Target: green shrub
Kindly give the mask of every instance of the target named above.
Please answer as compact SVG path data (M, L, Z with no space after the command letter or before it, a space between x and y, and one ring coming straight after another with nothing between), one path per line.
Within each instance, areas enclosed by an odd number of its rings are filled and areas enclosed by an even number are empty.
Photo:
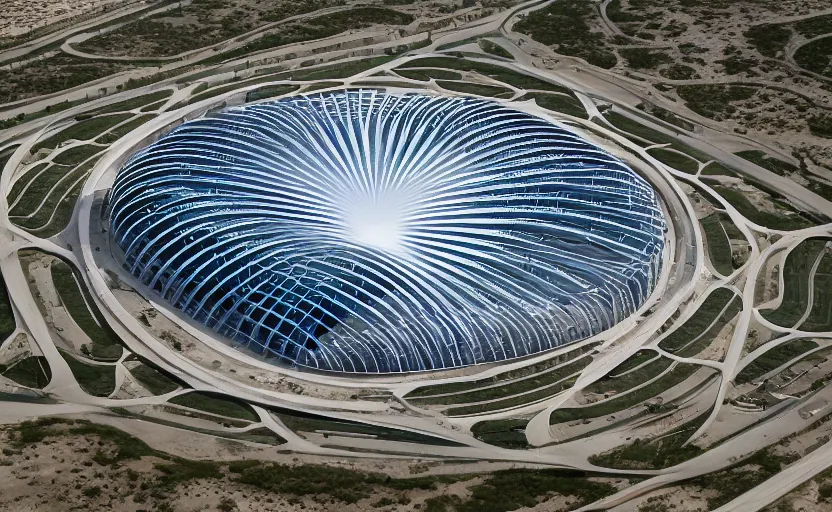
M723 227L718 213L713 213L700 220L707 243L709 257L715 269L722 275L727 276L733 272L732 253L730 242Z
M622 11L621 0L613 0L607 5L606 10L609 20L618 23L641 22L646 20L644 16L639 15L623 10Z
M802 229L813 225L814 223L801 216L786 203L779 201L776 197L771 199L780 207L780 211L774 213L762 210L751 202L745 193L737 189L719 185L706 179L714 191L724 198L745 217L752 222L772 229L785 230ZM760 185L755 182L755 186L759 189Z
M807 320L807 324L815 311L815 307L823 307L829 294L828 289L824 289L823 281L827 279L824 263L828 262L828 257L823 255L828 238L811 238L802 242L789 253L782 269L784 284L783 299L779 307L773 310L764 310L760 313L768 320L774 324L786 327L792 327L800 320L808 307L810 287L810 272L819 256L823 258L815 275L814 298L813 310ZM804 330L813 330L811 322L808 327L804 326ZM819 327L824 328L824 321L819 321ZM822 318L827 315L818 315Z
M99 497L102 493L100 486L90 486L92 487L87 487L82 490L83 495L88 498L94 498Z
M557 409L550 414L550 424L555 424L572 421L601 417L616 413L630 408L644 401L652 398L672 388L692 375L700 367L692 364L679 364L675 368L658 379L647 385L624 395L600 402L586 407Z
M16 328L16 324L6 286L1 273L0 276L0 343L10 336Z
M255 411L245 402L220 394L206 392L194 391L171 398L168 403L170 403L223 416L251 421L259 421L259 417Z
M37 356L29 356L8 367L0 364L0 375L20 384L32 388L42 389L48 384L51 379L51 370L45 357Z
M826 15L816 16L801 20L793 24L795 30L803 36L808 39L823 35L832 33L832 15Z
M293 80L302 80L307 81L346 78L386 63L395 58L395 56L383 56L366 59L335 64L318 68L312 70L294 71L290 74Z
M643 349L638 351L607 374L611 377L615 377L615 376L628 371L660 356L655 350Z
M770 350L762 354L745 367L735 378L736 384L743 384L751 381L775 369L798 356L818 347L818 344L813 341L805 339L800 339L795 341L785 343Z
M604 113L604 118L617 129L626 137L635 143L643 147L650 146L656 144L668 144L670 149L671 148L692 158L703 162L709 160L709 156L679 141L674 137L663 133L648 127L638 121L614 111L612 112L608 111Z
M645 364L637 369L631 369L625 372L616 369L590 385L584 390L591 393L604 394L608 392L621 393L635 387L656 377L669 368L673 361L664 357L659 357ZM654 353L651 351L644 351L648 353Z
M661 51L651 50L644 48L624 48L619 50L619 54L624 57L630 67L636 69L655 69L664 64L673 62L672 57L666 53Z
M691 110L705 117L721 120L722 116L735 112L736 108L730 103L751 99L756 93L757 89L753 87L730 85L683 85L676 88L677 92Z
M128 111L151 104L160 104L165 102L159 100L165 100L171 96L173 91L168 89L143 95L103 107L93 113L97 115L108 113L114 113Z
M138 116L126 123L113 129L107 134L108 138L108 143L116 140L126 135L140 126L145 123L156 117L154 114L144 114Z
M188 51L206 47L241 35L265 24L330 6L338 3L315 0L306 0L298 2L282 2L269 9L273 3L261 6L248 5L246 11L236 10L229 12L230 5L226 2L212 2L203 0L180 6L174 11L169 11L133 21L113 30L94 37L75 45L79 49L92 53L108 55L132 55L142 57L172 56Z
M440 80L436 82L440 87L457 92L468 94L491 97L510 97L513 93L507 89L502 87L468 82L456 82Z
M766 24L754 26L745 31L745 37L748 41L763 56L774 58L780 53L785 51L788 43L792 36L792 31L785 25L772 25Z
M716 63L724 66L724 70L727 75L732 75L751 72L753 68L760 64L756 58L750 57L744 57L733 55L726 59L716 61Z
M248 92L246 95L246 102L251 102L259 100L283 95L291 92L297 89L297 86L285 85L268 85Z
M832 115L823 114L825 115L820 115L812 116L807 123L812 134L819 137L832 139Z
M130 64L124 63L101 61L94 61L84 58L60 53L53 56L34 60L13 69L0 69L0 100L5 103L20 100L26 98L45 95L67 90L86 83L132 68ZM63 108L66 104L60 103L56 110ZM51 105L46 113L51 113Z
M671 80L686 80L695 79L700 77L696 70L690 66L682 64L674 64L664 69L660 70L661 75Z
M648 153L661 162L676 170L692 175L697 173L700 163L687 156L676 151L660 148L653 148L648 150Z
M34 145L31 150L33 154L42 148L55 148L65 141L73 139L82 140L90 140L113 126L131 118L132 114L118 114L99 116L76 123L41 141Z
M109 365L93 365L81 362L65 352L61 351L61 354L68 364L75 379L83 390L93 396L109 396L115 389L115 366Z
M159 371L143 363L138 366L130 370L130 374L142 385L149 391L155 395L161 395L175 390L179 388L179 384Z
M116 360L123 354L122 342L103 320L96 320L100 315L96 306L85 290L81 289L72 268L66 263L62 261L57 261L51 265L51 274L54 285L62 304L73 320L87 335L93 343L90 354L93 358L105 360Z
M800 170L797 166L778 159L758 150L749 150L745 151L737 152L736 155L741 157L775 173L781 176L785 176L788 173L799 172Z
M70 166L75 166L89 159L101 151L101 148L96 146L87 144L85 145L75 146L57 153L53 158L53 163Z
M500 45L486 39L478 39L478 46L485 52L495 56L513 60L512 54Z
M559 0L542 9L533 11L512 27L515 31L528 35L537 41L548 46L553 46L557 53L584 59L590 64L607 69L614 67L618 63L615 54L606 47L605 36L601 33L592 31L587 21L591 17L595 18L596 12L592 3L579 0Z
M409 25L414 19L412 15L390 9L368 6L364 6L329 14L306 20L283 24L274 32L268 32L261 37L237 49L226 52L222 52L201 62L203 64L222 62L233 58L242 57L257 52L306 41L330 37L346 31L366 28L375 23L385 25Z
M513 86L519 89L532 89L562 93L574 97L574 93L569 89L561 85L556 84L511 70L502 66L459 58L447 57L428 57L412 60L395 69L397 73L404 69L419 67L446 69L475 72ZM431 73L434 71L419 70L420 72Z
M672 353L686 357L694 355L710 343L721 328L735 316L740 308L741 301L735 292L727 288L718 288L709 295L691 317L659 343L660 348ZM710 326L712 336L704 335ZM736 307L725 309L730 305L734 305ZM690 344L699 338L694 344ZM721 320L717 320L722 315Z
M362 423L354 421L330 418L297 411L290 411L278 410L277 415L282 423L288 428L296 432L312 432L321 430L338 432L364 434L373 436L377 439L400 442L426 444L438 446L460 446L459 443L441 438L410 431Z
M783 465L791 463L794 459L789 456L776 455L766 448L745 459L732 468L698 477L692 480L688 481L689 485L715 491L715 495L707 497L708 510L715 510L739 496L770 479L782 470Z
M290 466L276 463L237 467L235 472L240 475L236 478L237 482L253 486L271 493L298 496L326 495L345 503L355 503L362 499L367 498L376 487L400 490L420 489L427 490L435 489L436 477L428 477L405 479L393 479L389 476L321 465Z
M532 93L528 93L517 101L522 101L530 99L534 99L537 105L546 109L585 119L588 115L581 102L573 97L556 94Z
M217 507L221 512L231 512L237 509L236 501L229 497L223 497L220 501Z
M475 438L492 445L513 449L524 449L529 447L525 434L525 430L528 420L522 419L507 419L505 420L495 420L483 421L476 423L471 427L471 431Z
M704 176L714 176L739 177L739 176L734 170L729 168L725 166L719 162L712 162L705 166L700 173Z
M690 436L701 426L710 414L709 410L665 434L659 435L652 439L638 439L631 443L602 454L590 457L589 461L593 464L604 467L620 469L662 469L674 466L703 454L703 449L693 445L684 445Z
M433 79L454 80L461 80L463 76L459 73L441 69L416 69L410 70L404 69L400 69L395 72L405 78L424 81L429 81L432 77Z
M179 459L172 463L166 464L155 464L153 468L163 474L156 481L163 489L170 491L174 490L179 484L196 479L214 479L221 478L222 474L217 464L213 462Z
M541 497L547 497L553 494L577 498L577 502L572 506L578 506L596 501L616 492L616 488L608 484L590 481L584 473L555 470L536 470L517 469L495 472L482 483L471 488L472 493L470 499L455 507L456 512L508 512L524 507L536 507Z

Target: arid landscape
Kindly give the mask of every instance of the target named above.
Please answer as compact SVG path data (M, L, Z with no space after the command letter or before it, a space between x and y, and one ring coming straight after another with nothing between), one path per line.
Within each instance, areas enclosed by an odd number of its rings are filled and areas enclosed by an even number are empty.
M481 512L540 511L825 511L832 507L832 141L832 6L822 0L548 0L544 2L420 0L267 2L262 0L110 2L13 2L0 15L0 473L0 510L15 511L358 511ZM154 213L156 190L142 188L135 211L117 217L119 180L133 158L184 127L201 125L213 142L202 154L222 161L229 175L276 150L245 153L271 136L300 133L303 122L319 120L314 152L299 146L285 164L315 168L301 188L263 174L225 191L226 174L168 215L205 207L203 196L232 197L217 219L244 203L270 215L276 210L263 187L279 180L293 222L327 223L334 215L324 207L326 188L349 189L324 174L349 161L357 177L378 147L392 148L421 117L392 122L370 143L357 141L377 126L360 111L332 107L346 122L310 113L290 122L274 117L273 131L240 124L229 115L305 97L324 102L339 95L373 106L423 95L436 102L467 97L471 105L498 105L589 144L611 160L582 157L598 197L575 196L560 178L539 178L476 210L470 225L439 217L436 226L453 225L454 236L420 238L431 250L415 256L370 235L360 243L380 244L406 278L375 281L375 263L346 265L371 290L367 310L392 310L440 288L455 300L467 282L494 276L500 284L475 298L493 298L508 289L543 290L576 256L602 254L601 226L628 223L613 207L619 182L605 181L606 165L626 166L655 195L658 215L648 222L663 244L649 282L631 313L615 312L611 327L577 337L575 327L555 326L578 341L513 357L415 371L366 373L323 370L257 347L209 322L237 314L243 299L214 279L223 266L261 243L242 241L226 254L214 246L181 259L200 262L208 277L175 293L160 285L194 277L144 263L231 228L232 221L177 232L177 243L130 258L135 244L170 236L142 222L125 238L118 223ZM542 196L511 211L500 210L543 191L561 200L545 219L555 218L574 202L587 211L609 208L591 221L570 217L562 234L510 234L551 198ZM418 130L414 140L429 141L383 161L404 176L443 165L436 136ZM480 249L510 246L501 236L536 247L511 261L513 272L469 274L500 258L472 259ZM162 177L188 178L209 165L183 159L192 149L184 143L159 159ZM509 339L544 325L543 312L530 306L527 318L512 318L513 329L465 338L464 343ZM468 173L480 143L496 138L475 114L469 119L481 132L450 137L472 142L449 160ZM534 266L539 252L585 226L591 252L575 241L557 265ZM505 159L541 144L541 129L513 123ZM306 312L320 325L303 347L314 352L338 334L317 308ZM423 341L434 335L410 317L392 314L391 329ZM353 316L336 319L358 339L377 328L341 303ZM291 332L262 318L258 325L290 340L302 326L285 313ZM475 190L488 200L525 167ZM195 307L181 307L174 297L194 297L204 281L214 288ZM273 304L304 304L289 294L263 297L250 311ZM465 208L472 191L440 205L443 212ZM465 239L510 218L512 222L471 244ZM620 248L644 234L633 229L610 242ZM230 143L210 131L212 126L249 140ZM523 159L524 167L552 156L543 149ZM578 158L572 145L554 150L558 159ZM639 273L623 264L614 279ZM249 278L263 272L266 264L245 269ZM510 280L516 275L534 275L528 283ZM325 278L313 290L334 288ZM431 264L448 272L428 274Z

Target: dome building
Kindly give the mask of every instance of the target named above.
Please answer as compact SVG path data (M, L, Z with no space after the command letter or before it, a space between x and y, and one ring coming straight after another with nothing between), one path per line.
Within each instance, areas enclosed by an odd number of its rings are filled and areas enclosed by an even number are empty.
M248 351L294 366L338 372L383 373L447 369L526 356L588 338L608 329L637 310L651 293L659 276L666 224L657 196L650 184L619 159L556 124L498 103L478 99L346 89L233 108L184 124L133 156L118 173L110 194L112 238L123 251L126 269L175 308Z

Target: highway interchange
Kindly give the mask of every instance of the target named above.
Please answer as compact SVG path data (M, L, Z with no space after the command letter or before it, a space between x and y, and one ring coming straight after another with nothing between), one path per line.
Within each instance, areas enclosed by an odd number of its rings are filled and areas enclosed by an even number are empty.
M510 30L519 16L547 4L535 1L457 27L433 31L431 44L344 79L335 88L390 82L397 68L416 59L445 55L438 47L478 37L490 36L507 48L515 60L496 59L481 52L469 59L499 65L573 90L589 115L584 119L548 111L530 102L513 102L526 91L512 86L512 106L564 124L591 138L600 132L604 146L635 165L660 192L671 223L662 278L641 311L599 336L556 351L469 372L366 378L317 374L281 368L236 351L172 311L112 262L102 230L100 202L124 159L163 131L216 107L241 103L248 93L271 83L263 81L172 109L195 95L198 84L218 84L232 76L253 77L278 56L321 48L334 48L314 53L320 63L358 61L362 58L338 46L355 38L354 33L283 48L215 66L213 73L193 72L146 86L106 96L1 132L0 148L19 143L0 175L0 272L6 282L18 327L12 337L24 331L51 368L52 381L42 390L60 404L6 404L0 417L3 423L52 414L104 414L109 408L162 404L185 389L146 398L92 397L81 388L60 351L31 291L17 251L34 248L72 263L80 270L97 308L127 348L198 390L220 392L253 403L262 424L288 441L281 449L334 457L461 459L577 469L598 473L639 475L647 478L581 510L615 510L637 496L674 483L729 467L757 450L811 426L820 416L799 414L806 402L832 402L832 392L827 386L762 415L760 423L729 438L719 447L681 464L663 469L617 470L590 464L588 457L620 445L633 434L628 423L596 433L589 439L560 440L549 415L565 405L575 406L582 391L642 349L649 348L678 364L689 363L716 370L720 377L703 382L700 391L680 401L683 409L711 411L687 442L701 441L713 426L735 388L733 379L759 356L787 342L804 338L830 340L832 332L811 332L774 325L759 312L758 288L772 258L781 258L807 239L832 236L832 224L823 223L793 231L774 230L749 221L730 202L715 194L721 208L749 243L748 260L727 276L717 273L708 258L707 244L686 184L709 188L699 177L671 168L604 122L600 104L612 103L612 110L666 135L676 135L666 124L636 115L625 106L645 97L645 85L554 54L546 47ZM20 176L14 174L34 143L58 132L80 113L166 89L173 91L153 119L110 145L87 177L68 228L55 238L42 239L12 222L5 194ZM405 396L416 389L433 384L474 381L526 367L600 340L595 357L568 389L532 403L482 414L449 417L416 405ZM216 372L160 340L121 301L106 278L105 267L137 291L162 315L169 319L228 367L236 362L251 372L276 372L294 382L359 391L368 389L387 396L387 400L348 400L298 394L253 384L227 372ZM673 330L658 332L675 313L674 326L682 325L719 287L729 287L741 295L742 306L721 360L678 356L658 346ZM415 432L460 444L450 447L344 437L339 448L321 446L314 436L300 436L269 412L269 405ZM816 213L832 212L832 204L784 176L779 176L719 147L729 135L707 128L678 137L685 143L787 197L792 204ZM831 465L828 443L769 481L728 503L718 510L759 510ZM525 434L531 449L515 450L493 446L472 437L469 430L476 422L530 417ZM756 324L783 334L755 350L745 350L750 331ZM386 47L422 41L429 34L415 34L394 40L382 29L377 42L369 46L380 55ZM103 86L112 87L128 75L62 93L59 98L74 101ZM76 29L44 41L64 40L63 49L80 57L96 57L71 50L71 43L85 37ZM49 100L34 100L10 110L9 114L38 111ZM396 88L421 87L426 83L395 76ZM283 70L298 66L305 56L280 60ZM802 321L812 309L814 271L809 278L809 302ZM17 58L38 45L0 55L0 59ZM123 365L116 365L117 390L125 379ZM432 80L427 89L448 94ZM546 59L558 59L556 66L543 66ZM454 50L476 51L469 43ZM314 80L296 82L302 86L316 85ZM686 379L678 388L695 385Z

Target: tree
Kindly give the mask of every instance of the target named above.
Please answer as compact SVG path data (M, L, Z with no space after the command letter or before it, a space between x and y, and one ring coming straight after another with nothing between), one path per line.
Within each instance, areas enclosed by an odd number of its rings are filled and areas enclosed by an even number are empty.
M223 497L220 501L217 508L223 512L231 512L237 509L237 504L232 498L228 497Z

